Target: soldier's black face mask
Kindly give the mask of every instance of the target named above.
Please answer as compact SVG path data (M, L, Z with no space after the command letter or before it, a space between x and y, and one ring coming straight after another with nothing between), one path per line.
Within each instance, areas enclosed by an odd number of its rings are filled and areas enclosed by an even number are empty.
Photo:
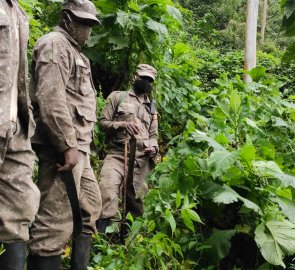
M152 88L152 84L151 80L148 79L150 78L142 78L140 77L134 81L134 87L135 91L139 93L144 94L151 92Z

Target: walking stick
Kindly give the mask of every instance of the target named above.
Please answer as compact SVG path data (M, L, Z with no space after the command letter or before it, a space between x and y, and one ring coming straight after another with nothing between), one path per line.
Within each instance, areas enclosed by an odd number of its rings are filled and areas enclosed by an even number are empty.
M135 160L136 150L136 139L134 136L129 139L126 133L124 144L124 174L122 192L122 216L120 232L120 240L123 245L125 244L126 229L127 203L127 191L128 187L132 189L131 193L132 192L135 196L135 192L133 186L133 177Z
M125 243L125 239L124 239L126 232L125 220L127 213L127 206L126 202L127 198L127 187L128 167L128 142L129 144L128 136L129 135L125 134L124 147L124 174L122 190L122 217L120 231L120 240L122 245L126 244Z

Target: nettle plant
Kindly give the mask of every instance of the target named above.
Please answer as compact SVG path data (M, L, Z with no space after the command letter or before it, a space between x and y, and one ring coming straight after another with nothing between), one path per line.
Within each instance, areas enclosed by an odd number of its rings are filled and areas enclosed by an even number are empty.
M293 195L295 190L294 163L294 126L295 106L287 99L282 99L279 89L280 83L265 76L265 68L259 67L250 72L254 82L246 85L239 77L229 80L225 74L217 82L217 87L208 92L197 91L195 94L201 107L187 123L185 132L173 140L173 145L149 178L151 189L145 199L145 213L143 218L134 219L130 216L132 223L131 230L126 246L119 246L108 243L99 236L94 242L92 264L94 269L275 269L292 267L288 258L295 253L295 204Z
M164 160L149 178L155 187L146 198L147 218L155 222L155 230L170 234L174 241L180 246L183 253L183 262L196 264L200 267L209 267L212 263L219 269L232 269L237 266L246 269L256 269L260 266L264 269L272 269L271 265L285 267L284 257L295 254L295 207L293 195L295 186L294 167L294 117L295 107L290 101L282 99L279 91L280 83L269 79L262 79L266 69L260 67L250 71L254 82L247 86L239 77L229 81L225 75L217 81L218 87L207 93L199 93L199 97L205 105L201 117L191 120L187 124L187 129L179 140L177 147L170 150Z

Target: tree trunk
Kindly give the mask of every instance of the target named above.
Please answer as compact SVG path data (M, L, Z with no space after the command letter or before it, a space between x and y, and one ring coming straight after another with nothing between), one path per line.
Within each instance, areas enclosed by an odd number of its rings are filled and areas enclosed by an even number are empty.
M264 0L263 5L263 13L262 17L261 30L261 38L260 43L262 44L264 43L265 33L266 26L267 16L268 4L268 0Z
M246 31L246 35L245 54L244 69L249 71L250 70L256 66L256 50L257 28L258 12L259 4L259 0L247 0L247 12ZM250 76L251 75L245 74L245 81L248 83L252 81L252 80Z

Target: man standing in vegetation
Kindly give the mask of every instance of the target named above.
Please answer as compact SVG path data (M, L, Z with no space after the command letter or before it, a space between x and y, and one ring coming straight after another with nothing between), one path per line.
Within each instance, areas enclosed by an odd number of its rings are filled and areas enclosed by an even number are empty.
M91 236L96 230L95 222L100 215L101 205L101 197L99 187L90 164L90 147L96 115L96 93L92 80L89 60L81 53L81 49L89 38L92 26L99 23L95 6L88 0L70 0L63 3L59 26L39 40L34 48L32 56L32 98L37 126L32 142L39 158L39 166L38 183L41 193L41 201L39 210L31 229L31 238L29 247L28 270L59 270L61 256L64 247L72 233L72 224L77 207L71 211L72 202L71 197L78 194L79 199L78 210L80 206L82 217L82 234L73 238L72 259L71 270L86 270L89 259L91 240ZM75 194L69 192L67 187L70 181L76 190Z
M107 133L108 143L108 152L103 164L101 172L99 185L102 192L102 212L100 218L97 223L97 227L100 232L104 233L106 228L109 224L111 219L117 215L119 194L126 170L124 171L124 145L126 138L136 137L136 149L134 173L133 178L134 196L127 198L127 210L134 216L142 215L143 211L142 199L146 191L144 180L150 169L150 158L154 157L158 151L158 126L157 115L154 107L148 96L152 89L152 85L158 72L151 66L146 64L140 64L137 68L134 80L133 89L126 92L115 91L108 97L106 107L105 107L100 120L100 127Z
M11 270L20 270L24 269L25 259L25 244L29 237L29 225L33 220L38 209L40 194L32 179L32 172L34 161L34 154L31 148L30 138L34 131L35 126L31 112L29 108L29 101L27 93L27 47L29 32L29 27L27 17L15 0L0 0L0 245L0 249L4 248L4 252L0 257L0 269Z

